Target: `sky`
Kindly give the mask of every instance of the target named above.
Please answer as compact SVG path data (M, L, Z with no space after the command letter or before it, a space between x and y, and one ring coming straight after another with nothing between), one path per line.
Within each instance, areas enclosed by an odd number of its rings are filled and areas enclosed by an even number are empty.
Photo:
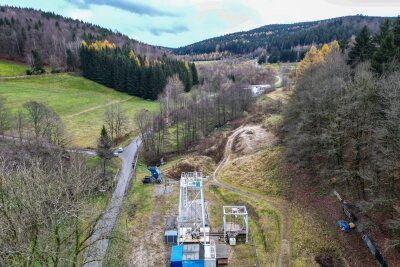
M342 16L360 14L378 16L396 16L400 14L400 0L0 0L0 5L9 5L23 7L29 7L46 11L52 11L58 14L96 24L106 28L120 32L134 39L150 44L168 47L177 47L186 45L209 38L229 33L248 30L268 24L291 23L324 19Z

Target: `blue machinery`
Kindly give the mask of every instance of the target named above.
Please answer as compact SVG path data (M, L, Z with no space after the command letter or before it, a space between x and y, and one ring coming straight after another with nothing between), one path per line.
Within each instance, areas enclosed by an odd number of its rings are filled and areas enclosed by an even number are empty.
M155 183L162 183L161 173L157 167L148 167L148 169L150 172L152 176L145 176L142 181L144 184Z

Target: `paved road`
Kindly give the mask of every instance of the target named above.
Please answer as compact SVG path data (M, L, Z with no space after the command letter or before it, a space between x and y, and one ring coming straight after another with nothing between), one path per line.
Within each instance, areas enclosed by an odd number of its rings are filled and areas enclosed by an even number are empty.
M122 160L122 167L118 175L118 181L114 192L102 217L95 226L95 232L89 240L88 244L92 244L85 252L85 267L101 267L103 259L106 253L109 243L109 238L112 232L112 230L122 207L124 198L126 193L129 188L130 182L132 175L132 163L139 147L141 143L140 137L137 137L129 144L119 156Z

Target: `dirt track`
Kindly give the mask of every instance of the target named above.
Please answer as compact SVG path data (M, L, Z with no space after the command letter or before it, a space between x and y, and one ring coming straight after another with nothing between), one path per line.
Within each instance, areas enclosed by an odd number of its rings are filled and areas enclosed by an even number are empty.
M237 129L229 137L226 144L223 158L218 165L214 172L212 176L212 183L232 192L252 198L257 200L261 200L267 204L272 207L279 213L280 217L280 249L278 261L278 267L291 266L291 255L290 248L291 232L290 225L287 208L283 204L276 201L272 199L267 196L262 196L241 190L236 188L217 179L219 173L230 159L232 153L232 149L235 138L239 135L245 131L251 130L253 128L250 126L242 126Z

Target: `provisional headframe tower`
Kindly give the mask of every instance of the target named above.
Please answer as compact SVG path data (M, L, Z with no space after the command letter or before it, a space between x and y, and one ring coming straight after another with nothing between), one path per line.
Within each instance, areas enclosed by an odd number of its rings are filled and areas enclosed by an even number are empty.
M245 206L223 206L223 218L224 240L231 245L236 245L236 240L243 240L246 244L248 241L248 214L247 210Z
M189 242L192 240L200 240L200 243L206 244L209 238L206 234L206 213L205 206L202 174L198 172L186 172L181 174L180 187L179 215L178 220L178 245L182 243Z

